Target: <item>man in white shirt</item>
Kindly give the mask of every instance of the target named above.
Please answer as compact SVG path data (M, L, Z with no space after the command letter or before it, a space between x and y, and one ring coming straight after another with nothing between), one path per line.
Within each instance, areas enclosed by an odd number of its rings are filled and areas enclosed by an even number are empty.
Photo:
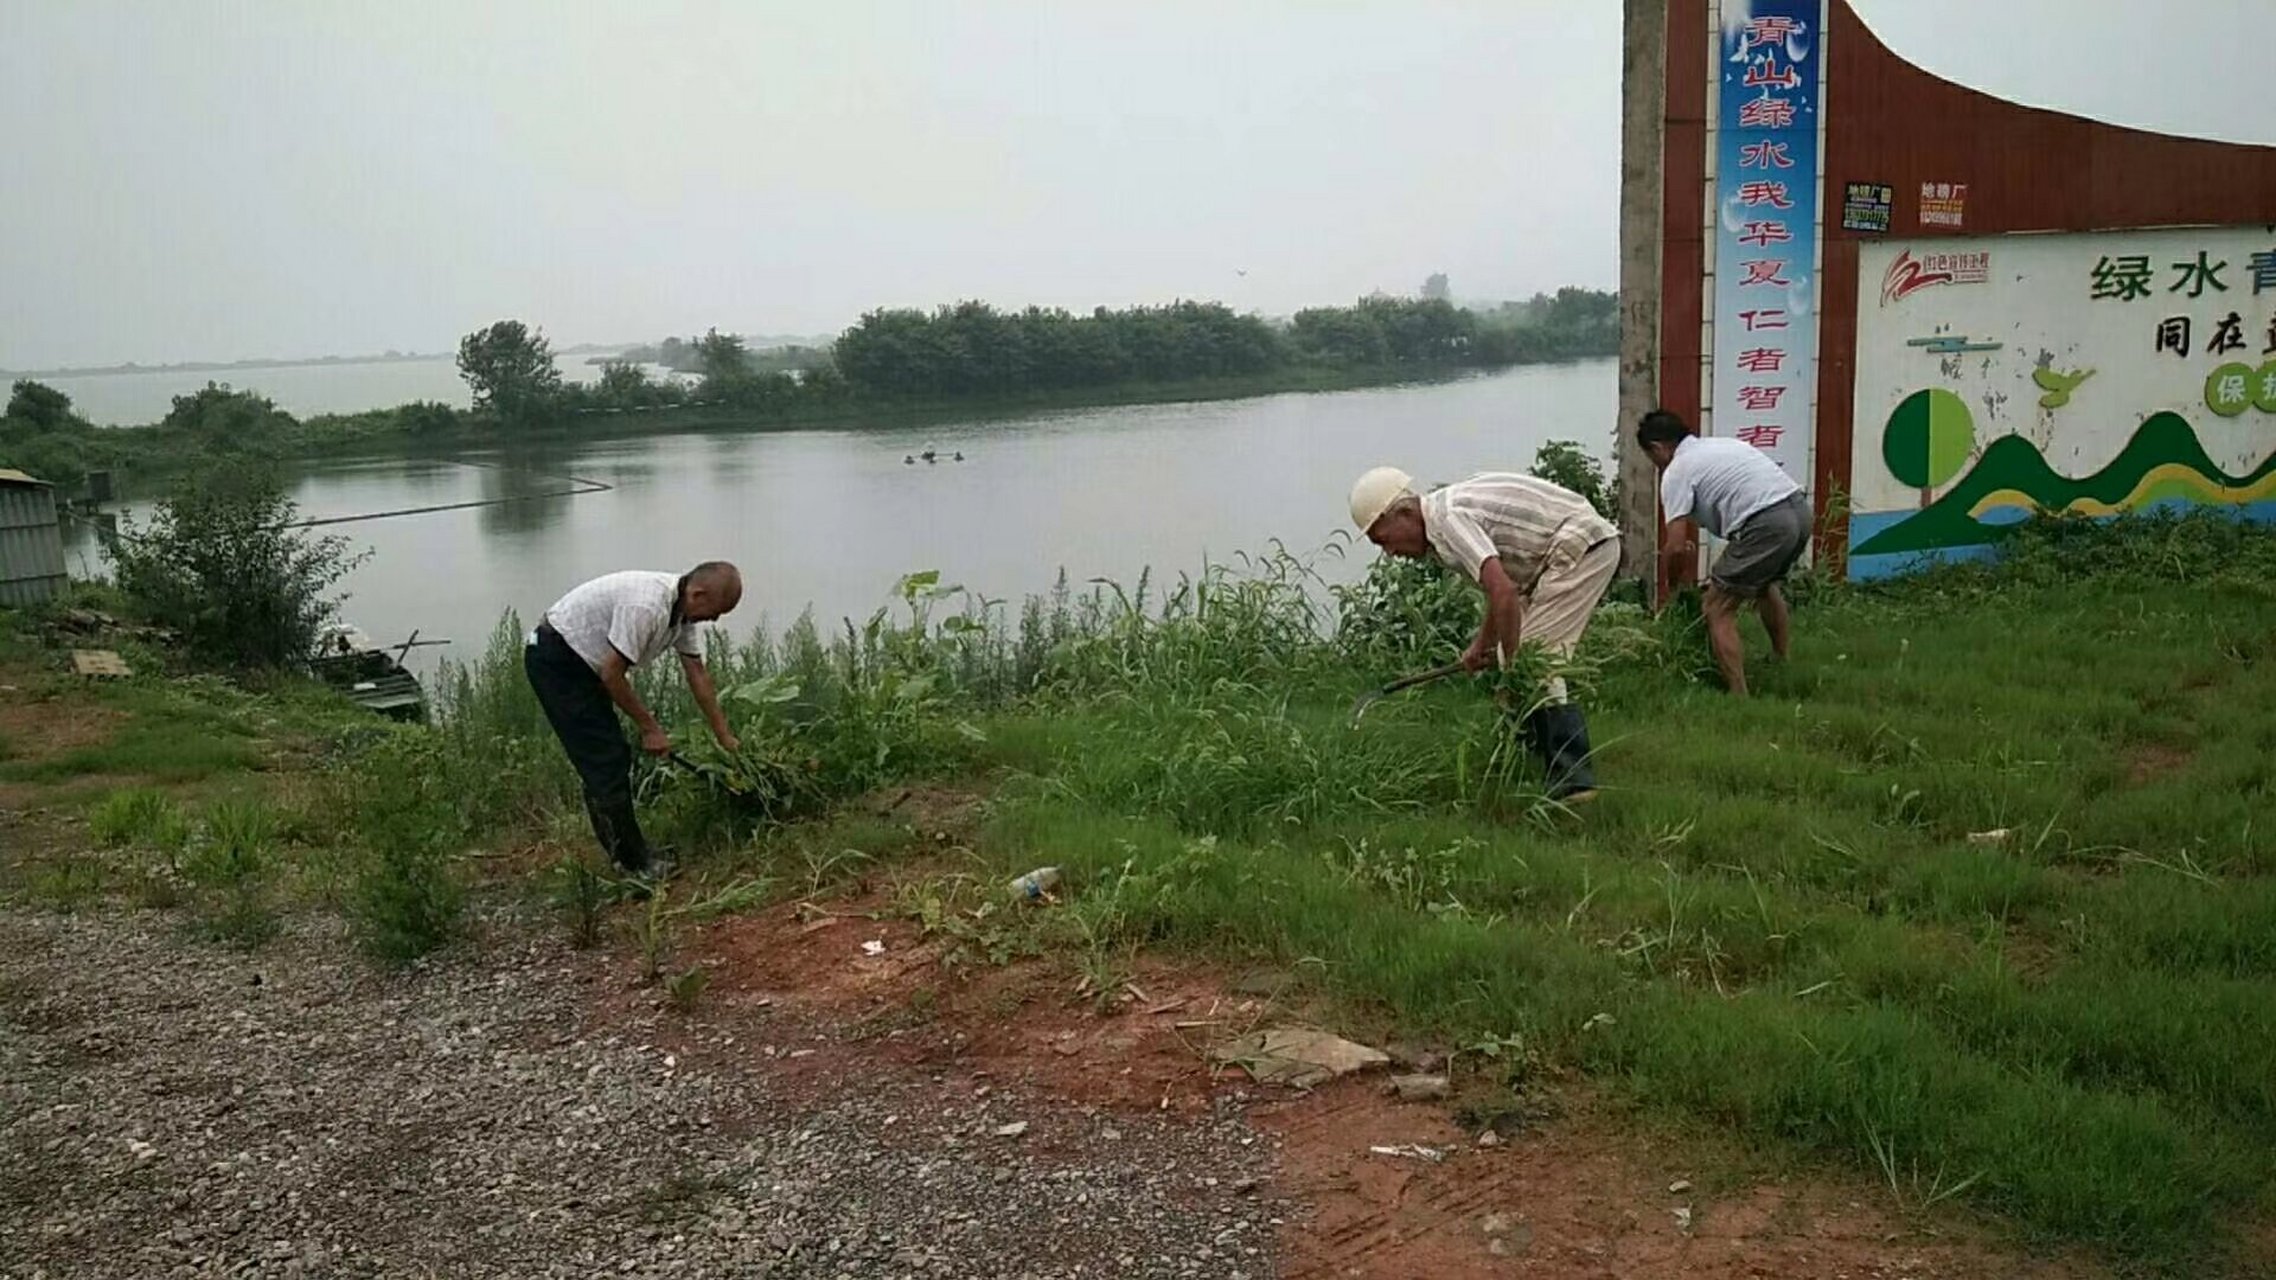
M657 756L671 751L669 736L628 680L628 672L671 651L677 654L692 694L721 746L731 752L739 746L726 721L704 662L701 627L734 609L743 587L735 565L713 560L682 575L643 571L615 572L577 586L547 609L525 649L525 672L548 719L580 777L593 830L604 851L627 873L646 877L655 869L635 816L630 771L633 756L615 714L619 709L640 729L640 749Z
M1395 468L1379 466L1360 477L1350 494L1351 518L1370 540L1389 554L1410 558L1433 555L1478 585L1488 598L1484 620L1461 660L1472 671L1507 662L1523 643L1538 644L1558 658L1570 656L1619 564L1618 530L1577 493L1525 473L1483 473L1419 496L1409 475ZM1559 676L1550 679L1544 703L1526 717L1523 729L1545 768L1552 797L1567 801L1587 799L1596 791L1585 719Z
M1694 436L1676 414L1656 409L1639 420L1636 439L1660 472L1660 500L1666 521L1662 541L1663 565L1693 552L1692 522L1727 541L1712 569L1703 605L1712 649L1731 693L1745 696L1744 647L1737 631L1736 614L1752 600L1765 625L1775 655L1783 661L1790 653L1790 612L1779 586L1808 547L1812 512L1800 486L1759 450L1737 439Z

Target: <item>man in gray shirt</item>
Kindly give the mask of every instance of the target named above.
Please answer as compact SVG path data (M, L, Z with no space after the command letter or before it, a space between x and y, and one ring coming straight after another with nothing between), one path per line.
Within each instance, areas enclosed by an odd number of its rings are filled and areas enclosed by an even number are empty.
M1759 450L1737 439L1695 436L1671 411L1655 410L1641 418L1635 435L1661 475L1660 500L1666 522L1662 542L1663 565L1693 552L1696 543L1689 526L1694 522L1727 542L1712 568L1703 610L1714 655L1731 693L1745 695L1744 647L1735 622L1738 611L1750 600L1761 616L1776 656L1783 661L1790 653L1790 611L1779 587L1808 545L1811 523L1810 505L1798 484Z

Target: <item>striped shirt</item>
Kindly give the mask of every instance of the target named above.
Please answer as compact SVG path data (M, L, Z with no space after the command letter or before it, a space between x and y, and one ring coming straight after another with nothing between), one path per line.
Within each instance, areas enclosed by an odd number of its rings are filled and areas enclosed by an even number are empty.
M593 579L571 590L546 610L543 618L586 663L597 671L612 648L632 666L644 665L670 648L685 656L703 656L701 624L677 620L679 574L648 571L622 571Z
M1581 496L1555 484L1527 474L1488 472L1437 489L1421 500L1427 538L1437 557L1476 582L1487 558L1497 558L1520 591L1529 591L1554 554L1576 559L1618 531Z

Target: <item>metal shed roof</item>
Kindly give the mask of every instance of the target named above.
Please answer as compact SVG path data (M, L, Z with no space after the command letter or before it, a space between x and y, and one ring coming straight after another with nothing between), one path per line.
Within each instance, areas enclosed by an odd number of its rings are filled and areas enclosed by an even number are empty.
M0 468L0 483L10 483L53 487L51 483L29 475L19 470Z

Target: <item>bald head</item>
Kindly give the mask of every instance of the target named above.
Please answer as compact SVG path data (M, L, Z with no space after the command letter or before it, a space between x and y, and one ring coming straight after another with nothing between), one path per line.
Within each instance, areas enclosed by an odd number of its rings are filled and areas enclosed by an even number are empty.
M731 563L723 561L707 561L696 566L685 578L683 616L692 621L711 621L733 610L742 598L742 580L739 570Z

